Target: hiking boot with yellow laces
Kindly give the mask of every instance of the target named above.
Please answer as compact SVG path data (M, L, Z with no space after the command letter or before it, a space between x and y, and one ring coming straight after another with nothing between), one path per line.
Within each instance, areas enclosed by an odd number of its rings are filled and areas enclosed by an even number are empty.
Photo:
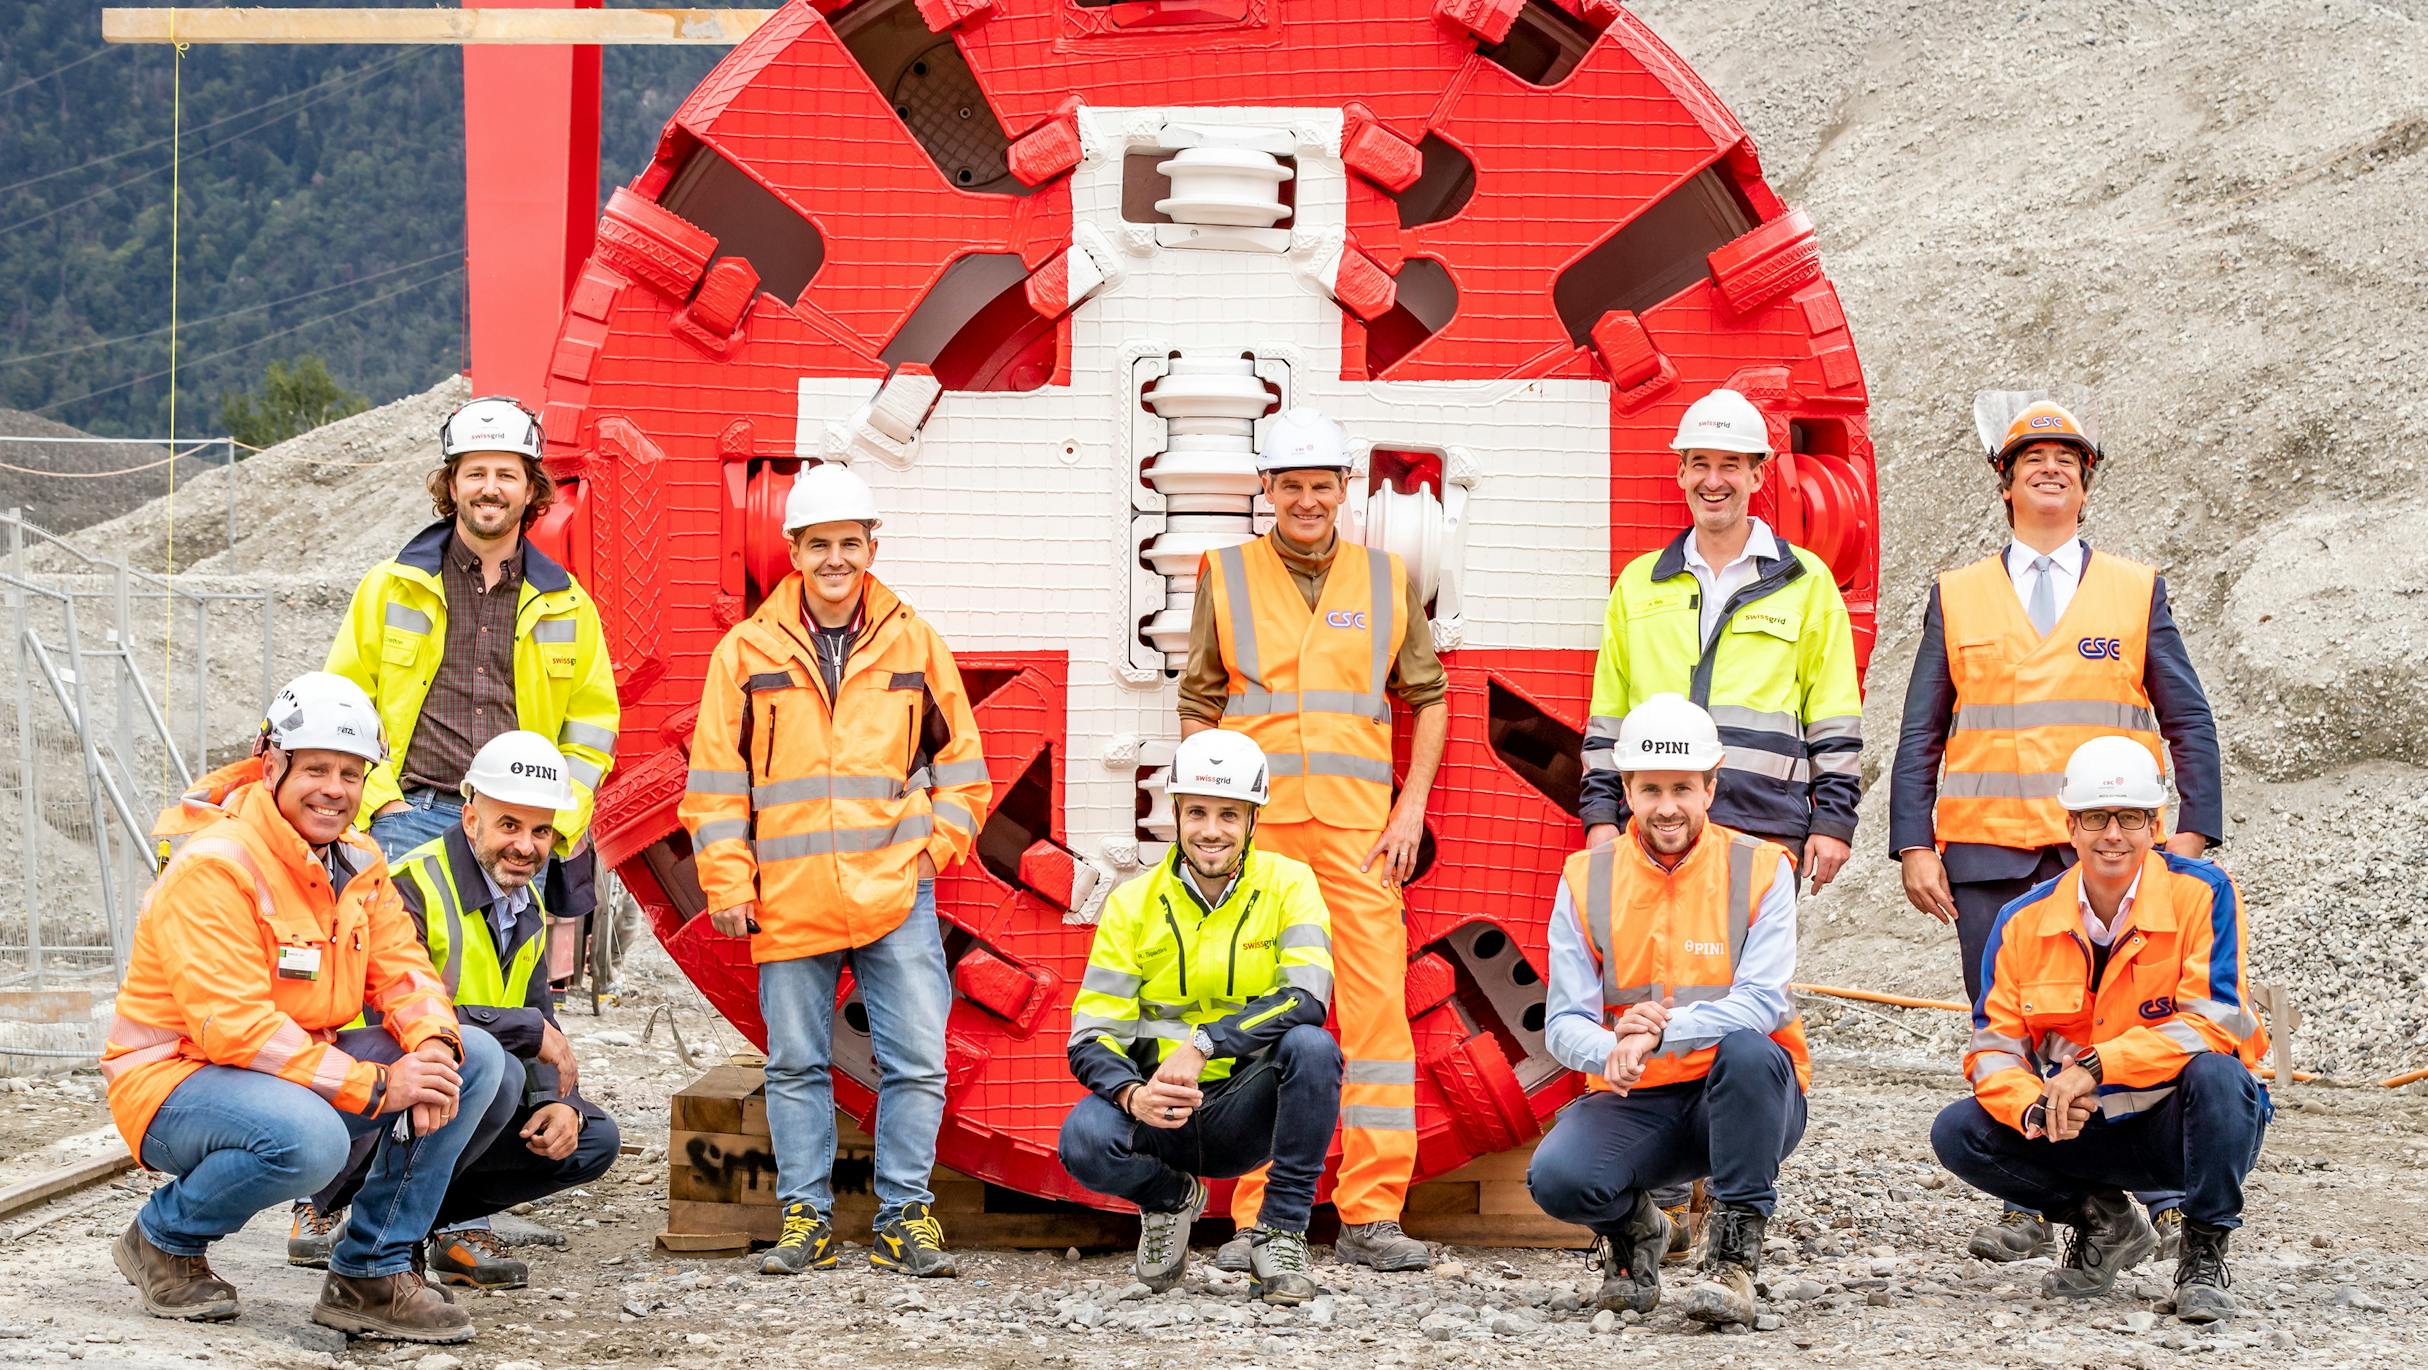
M905 1205L896 1219L877 1228L870 1258L872 1266L923 1278L956 1276L958 1271L951 1253L945 1250L943 1228L928 1204L915 1202Z
M807 1269L830 1270L836 1266L835 1234L827 1218L805 1202L786 1206L783 1225L776 1245L764 1255L760 1269L763 1274L793 1276Z
M471 1228L435 1233L429 1241L427 1267L440 1283L486 1290L516 1289L528 1285L528 1263L511 1256L504 1241L487 1228Z
M294 1204L290 1235L287 1241L286 1256L288 1265L306 1268L325 1269L337 1235L344 1225L345 1211L343 1207L324 1212L308 1199Z
M1996 1221L1979 1225L1968 1241L1968 1253L1982 1260L2005 1263L2055 1255L2057 1246L2052 1224L2040 1213L2010 1207L2003 1211Z

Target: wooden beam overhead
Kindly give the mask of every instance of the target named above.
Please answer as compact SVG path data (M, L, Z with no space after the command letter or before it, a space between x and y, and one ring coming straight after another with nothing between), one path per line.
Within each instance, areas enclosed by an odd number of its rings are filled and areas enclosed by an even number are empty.
M159 8L110 7L102 10L102 36L109 43L512 45L686 45L733 46L775 12L770 8L543 9L466 8L380 8L346 9L289 7Z

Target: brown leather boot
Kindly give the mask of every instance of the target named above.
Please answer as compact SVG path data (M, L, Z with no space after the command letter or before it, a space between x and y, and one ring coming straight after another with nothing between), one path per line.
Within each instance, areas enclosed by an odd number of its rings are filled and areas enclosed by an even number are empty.
M136 1289L144 1309L157 1317L196 1321L223 1321L235 1318L239 1312L236 1291L212 1271L204 1256L180 1256L159 1249L142 1233L139 1224L133 1223L113 1246L113 1257L118 1270Z
M421 1343L450 1344L470 1341L476 1335L467 1311L450 1303L412 1271L373 1277L352 1277L329 1271L310 1320L354 1336L367 1336Z

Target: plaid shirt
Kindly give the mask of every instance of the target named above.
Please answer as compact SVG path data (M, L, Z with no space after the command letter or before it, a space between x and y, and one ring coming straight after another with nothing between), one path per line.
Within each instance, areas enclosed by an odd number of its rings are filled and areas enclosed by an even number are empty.
M442 659L424 700L400 774L404 789L433 788L455 797L475 753L491 739L518 726L514 692L514 636L523 572L522 542L502 565L495 587L485 585L479 556L452 534L441 562L442 593L448 612Z

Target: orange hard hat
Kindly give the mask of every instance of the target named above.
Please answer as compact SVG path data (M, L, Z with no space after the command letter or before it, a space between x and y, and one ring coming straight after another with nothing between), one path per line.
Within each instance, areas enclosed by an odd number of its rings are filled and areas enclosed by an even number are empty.
M1994 469L2004 472L2022 449L2039 442L2056 442L2076 447L2082 455L2086 471L2097 464L2102 455L2100 448L2069 409L2051 400L2041 400L2030 404L2017 412L2007 428L2001 443L1988 459Z

